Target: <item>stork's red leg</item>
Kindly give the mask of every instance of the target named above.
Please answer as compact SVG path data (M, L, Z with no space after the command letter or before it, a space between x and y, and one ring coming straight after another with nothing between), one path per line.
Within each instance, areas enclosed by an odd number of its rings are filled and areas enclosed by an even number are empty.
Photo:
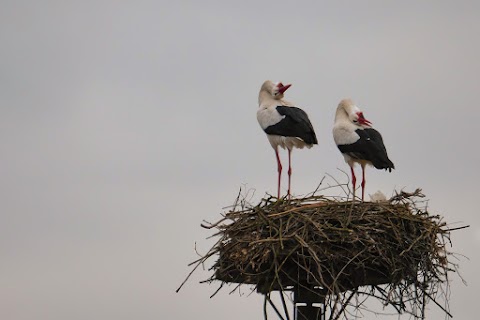
M291 175L292 171L291 164L291 151L292 150L288 149L288 159L289 163L288 174L288 189L287 194L288 198L290 198L291 186Z
M349 167L351 168L352 181L353 189L353 200L355 200L355 196L356 182L356 178L355 173L353 167L354 166Z
M365 165L362 165L362 181L361 185L362 189L362 201L364 201L364 197L365 185L366 182L365 177Z
M279 155L278 150L278 148L275 148L275 152L277 161L278 181L277 185L278 187L277 191L278 189L277 196L279 200L280 198L280 194L281 178L282 166Z

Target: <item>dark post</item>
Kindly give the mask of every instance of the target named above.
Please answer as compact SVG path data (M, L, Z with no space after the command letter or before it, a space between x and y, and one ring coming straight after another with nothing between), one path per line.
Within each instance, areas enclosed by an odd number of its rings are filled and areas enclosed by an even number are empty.
M325 296L325 290L320 288L310 287L306 287L300 285L294 288L294 320L325 320L325 312L324 308ZM321 304L318 306L312 304L314 304Z

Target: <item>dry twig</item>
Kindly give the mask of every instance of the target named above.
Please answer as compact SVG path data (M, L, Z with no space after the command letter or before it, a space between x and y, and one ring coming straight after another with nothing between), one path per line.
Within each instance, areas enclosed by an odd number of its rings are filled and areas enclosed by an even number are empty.
M269 297L272 290L279 290L281 295L288 288L299 286L307 288L320 287L327 292L325 303L331 310L331 317L337 319L343 314L344 318L363 307L364 300L360 303L352 302L352 296L374 297L387 306L391 306L399 313L409 313L416 319L424 319L425 304L432 299L449 316L448 297L440 295L448 291L447 273L457 269L457 265L448 261L449 254L445 247L445 243L450 243L450 231L463 228L449 229L438 215L432 215L424 208L419 208L418 203L425 203L420 188L410 193L402 191L396 194L389 200L382 203L345 201L313 194L305 198L285 200L271 197L262 199L258 205L252 206L237 197L234 208L228 212L217 222L204 227L217 229L218 241L203 258L197 260L194 269L214 255L219 257L210 269L214 271L208 281L254 285L257 291L266 295L266 302L273 304ZM279 310L274 307L275 313L280 314ZM285 301L281 300L285 309Z

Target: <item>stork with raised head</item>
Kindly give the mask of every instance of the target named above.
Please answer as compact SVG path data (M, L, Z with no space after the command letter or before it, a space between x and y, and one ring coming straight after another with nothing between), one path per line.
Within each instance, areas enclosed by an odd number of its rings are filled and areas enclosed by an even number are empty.
M280 192L282 165L279 154L279 147L288 150L288 159L289 163L288 174L288 187L287 196L290 196L291 188L291 175L292 171L291 164L291 154L294 147L301 149L305 147L310 148L318 142L312 125L305 111L295 106L291 103L283 99L284 93L292 84L283 85L281 82L275 83L269 80L262 84L259 94L259 108L257 112L257 119L261 127L267 135L269 141L276 154L278 177L278 198L280 198Z
M355 197L356 178L354 171L354 164L359 163L362 168L362 201L364 200L365 182L365 168L367 164L379 169L391 170L395 168L393 163L388 157L381 134L371 126L371 122L364 118L363 112L354 103L351 99L344 99L339 104L336 111L333 133L334 140L345 159L346 163L350 166L351 170L354 199Z

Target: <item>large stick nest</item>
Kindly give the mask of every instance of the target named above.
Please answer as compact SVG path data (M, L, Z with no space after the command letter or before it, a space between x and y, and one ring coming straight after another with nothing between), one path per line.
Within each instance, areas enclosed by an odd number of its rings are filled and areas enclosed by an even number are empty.
M409 313L423 319L426 301L432 300L448 314L448 306L441 306L436 300L438 293L442 294L446 304L448 298L446 294L448 288L447 273L456 267L447 260L446 244L449 240L449 230L439 215L430 215L425 208L418 208L419 204L423 205L421 189L411 193L402 192L383 202L353 202L318 196L311 196L301 199L281 200L271 197L263 199L257 206L251 206L241 199L237 199L234 209L223 215L221 221L203 226L207 228L216 228L219 239L210 251L196 262L201 263L218 253L218 259L211 268L214 272L208 282L218 280L222 283L251 284L259 292L269 296L272 290L290 290L294 287L320 288L323 296L334 310L341 304L343 313L354 293L377 297L385 305L393 306L398 313Z

